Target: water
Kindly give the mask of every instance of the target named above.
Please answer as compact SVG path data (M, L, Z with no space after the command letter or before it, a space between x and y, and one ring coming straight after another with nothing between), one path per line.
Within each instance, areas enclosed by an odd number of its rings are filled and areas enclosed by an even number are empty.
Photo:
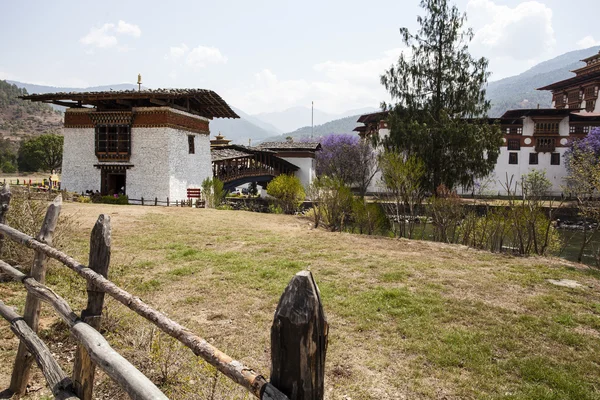
M583 236L583 232L578 230L571 230L559 229L558 231L563 242L563 249L555 255L568 260L571 261L577 262L577 258L582 243L584 239ZM582 263L593 266L597 266L594 254L600 247L600 232L596 232L590 243L586 247L583 254Z

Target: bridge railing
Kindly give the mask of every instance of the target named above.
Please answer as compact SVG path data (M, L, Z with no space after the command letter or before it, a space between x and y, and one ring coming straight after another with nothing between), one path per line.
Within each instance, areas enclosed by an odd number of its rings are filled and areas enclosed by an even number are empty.
M302 271L295 275L279 300L271 330L271 383L252 369L235 360L192 332L107 279L111 252L111 228L109 215L100 215L92 231L90 241L89 265L85 266L66 254L52 247L52 239L62 205L62 197L58 196L48 208L40 233L35 239L4 224L11 196L6 185L0 193L0 251L5 237L36 251L30 277L0 259L0 270L9 277L22 283L27 291L23 317L0 301L0 315L10 323L11 329L20 340L9 390L18 395L24 394L29 377L31 364L35 359L57 399L93 399L95 367L99 367L133 399L147 400L167 398L151 381L112 348L99 332L105 293L109 295L180 342L223 374L246 389L257 398L277 400L322 400L324 392L324 367L328 336L328 326L317 286L310 271ZM67 325L78 346L75 357L72 378L68 377L37 334L41 300L50 304ZM48 258L53 258L72 270L87 281L87 308L78 316L73 312L68 303L44 284Z

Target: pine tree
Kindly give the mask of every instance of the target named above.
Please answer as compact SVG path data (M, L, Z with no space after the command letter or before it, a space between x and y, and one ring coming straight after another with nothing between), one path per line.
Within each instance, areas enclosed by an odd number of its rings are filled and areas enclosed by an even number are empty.
M468 52L468 44L474 36L472 30L462 28L467 18L454 5L450 6L446 0L421 0L421 7L425 9L427 16L416 18L421 27L416 34L411 34L406 27L399 30L403 41L408 47L410 55L401 54L396 65L391 66L381 77L381 82L391 95L394 105L382 104L390 113L388 119L390 135L383 144L390 149L402 151L409 155L413 154L424 161L426 169L423 185L433 192L442 184L451 189L459 185L471 187L475 179L484 177L492 171L499 155L502 135L498 126L489 124L486 115L491 105L485 98L485 88L489 74L487 70L488 62L484 57L476 61Z

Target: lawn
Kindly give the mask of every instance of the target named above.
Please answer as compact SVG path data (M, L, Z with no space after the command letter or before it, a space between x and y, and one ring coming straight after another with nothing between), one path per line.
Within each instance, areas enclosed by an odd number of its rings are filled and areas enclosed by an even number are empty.
M228 354L268 376L270 326L279 296L295 273L310 267L320 288L331 329L326 366L326 399L600 399L600 272L556 258L520 258L431 242L402 240L314 230L307 218L236 211L66 203L62 213L77 222L64 249L86 264L90 229L101 211L112 216L113 248L109 278L186 326ZM247 398L246 393L164 336L114 300L107 303L105 329L110 342L157 383L172 399ZM74 346L64 328L46 306L43 310L41 333L68 371ZM84 306L85 284L76 275L52 262L47 283L79 310ZM17 343L5 322L0 322L0 385L7 387ZM25 292L15 283L0 284L0 299L21 308ZM103 374L98 375L98 398L125 398ZM43 398L48 392L38 371L33 379L31 398ZM576 289L552 285L547 279L573 279L584 286Z

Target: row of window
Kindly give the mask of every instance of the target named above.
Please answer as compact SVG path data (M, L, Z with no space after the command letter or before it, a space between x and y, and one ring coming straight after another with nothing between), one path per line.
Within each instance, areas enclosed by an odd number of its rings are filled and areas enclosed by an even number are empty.
M538 165L538 153L529 153L529 165ZM551 165L560 165L560 153L551 153ZM514 165L518 164L518 154L520 153L512 152L510 153L509 154L509 164L513 164Z

